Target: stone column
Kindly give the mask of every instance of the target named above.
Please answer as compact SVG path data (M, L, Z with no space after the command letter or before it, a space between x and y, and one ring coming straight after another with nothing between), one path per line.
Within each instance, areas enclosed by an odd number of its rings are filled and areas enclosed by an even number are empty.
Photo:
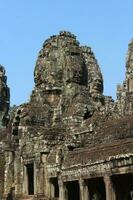
M67 200L66 189L64 182L60 179L58 180L59 188L59 200Z
M112 181L110 176L105 176L104 179L106 194L106 200L116 200L116 196Z
M4 182L4 193L6 194L10 193L11 187L12 189L12 184L14 184L14 171L13 173L14 169L14 163L13 152L9 151L5 151L5 167ZM4 168L4 164L3 162L3 166Z
M27 170L25 164L23 167L23 194L26 195L28 194L28 186L27 181L28 183L27 178Z
M37 165L38 163L37 162L33 162L33 171L34 175L33 173L34 179L33 177L34 183L34 195L38 194L37 193L37 189L38 189L37 185L37 181L38 177L37 178L38 174L38 170Z
M23 192L23 167L21 161L22 163L22 159L18 151L16 152L15 153L14 168L14 177L15 191L15 195L21 195Z
M40 176L39 181L40 182L39 185L40 185L39 188L39 192L40 194L44 194L44 169L43 164L40 168L39 178Z
M80 200L90 200L89 195L88 187L85 181L84 179L83 181L82 177L79 181L80 195Z

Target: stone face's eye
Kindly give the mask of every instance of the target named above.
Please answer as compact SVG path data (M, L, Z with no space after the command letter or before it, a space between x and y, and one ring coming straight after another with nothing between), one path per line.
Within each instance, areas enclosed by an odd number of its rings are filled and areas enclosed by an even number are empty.
M80 56L80 53L76 52L71 52L71 54L70 52L71 56Z

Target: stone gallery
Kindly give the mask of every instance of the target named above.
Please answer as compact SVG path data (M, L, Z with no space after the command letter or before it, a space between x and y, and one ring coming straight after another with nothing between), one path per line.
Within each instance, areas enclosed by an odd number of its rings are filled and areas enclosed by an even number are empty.
M117 85L117 98L115 101L109 96L103 95L103 78L97 61L93 52L90 47L80 45L76 38L76 36L69 32L62 31L57 35L52 36L44 42L43 46L38 55L34 72L34 79L35 85L28 102L16 107L10 108L10 91L7 85L7 79L4 67L0 65L0 199L3 200L133 200L133 41L129 44L126 62L126 70L125 79L122 85Z

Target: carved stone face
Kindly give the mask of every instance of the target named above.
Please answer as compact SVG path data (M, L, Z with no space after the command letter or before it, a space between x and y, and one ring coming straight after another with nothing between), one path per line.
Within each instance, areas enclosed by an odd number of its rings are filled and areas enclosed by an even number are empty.
M80 53L77 53L78 50L79 52L79 49L75 50L75 52L71 52L71 48L69 54L66 58L66 65L64 70L66 71L66 76L64 77L66 82L69 83L76 83L82 85L86 85L87 83L87 69L85 65L84 60Z
M103 85L102 80L98 78L94 78L92 82L90 84L90 93L95 94L101 94L103 91Z
M62 37L57 36L53 39L48 41L48 44L44 46L44 47L41 51L41 56L39 57L38 58L36 66L34 76L35 74L35 82L36 86L42 84L46 87L50 89L55 88L60 88L65 84L74 82L75 83L80 84L82 85L87 84L87 78L86 67L84 63L84 59L82 55L81 54L81 50L79 46L73 43L77 40L70 38L65 39Z

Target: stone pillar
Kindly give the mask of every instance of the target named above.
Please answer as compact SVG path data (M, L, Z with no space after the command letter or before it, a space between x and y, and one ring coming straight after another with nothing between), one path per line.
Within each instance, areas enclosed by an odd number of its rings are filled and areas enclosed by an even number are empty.
M40 194L44 194L44 169L43 164L40 168L39 179L39 186L40 184L39 188L39 192Z
M18 151L15 152L14 168L14 177L15 191L15 195L21 195L23 192L23 172L24 174L23 170L23 167L21 161L22 163L22 159Z
M106 200L116 200L116 196L112 181L110 176L105 176L104 179L106 194Z
M28 183L27 178L27 170L25 164L23 167L23 194L26 195L28 194L28 186L27 181Z
M55 196L55 188L52 182L50 180L50 197L52 200Z
M79 181L80 195L80 200L90 200L89 195L88 187L85 181L84 179L83 181L82 177Z
M50 198L51 193L50 189L51 190L50 186L51 187L50 185L50 181L45 172L44 175L44 195Z
M60 178L58 182L59 186L59 200L67 200L66 189L64 182L63 182Z
M13 152L9 151L5 151L5 168L4 183L4 193L6 194L10 193L11 187L12 189L12 183L14 186L14 163Z
M34 162L33 164L34 168L33 166L34 174L33 173L34 177L34 180L33 178L34 182L34 195L38 194L37 193L37 188L38 190L37 185L37 180L38 176L37 178L38 173L37 162Z

